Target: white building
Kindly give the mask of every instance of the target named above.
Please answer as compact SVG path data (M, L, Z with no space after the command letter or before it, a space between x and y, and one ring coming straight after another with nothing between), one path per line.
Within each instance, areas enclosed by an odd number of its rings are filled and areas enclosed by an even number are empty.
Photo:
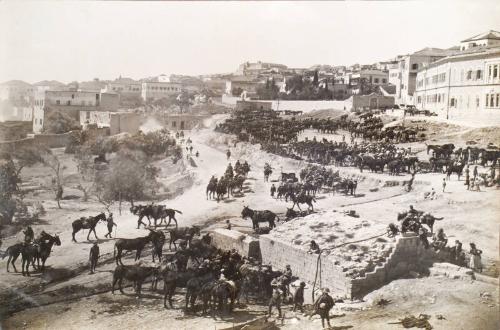
M500 46L475 46L467 48L463 51L439 60L420 70L417 75L416 104L418 108L431 110L437 112L440 116L457 118L475 114L480 115L494 109L500 116Z
M102 92L111 93L117 93L124 96L141 96L142 85L141 82L128 78L124 78L120 77L114 81L107 83L105 87L102 90Z
M485 46L500 46L500 32L492 30L486 32L461 41L460 48L462 51L466 50L470 48Z
M431 63L454 53L458 51L458 48L447 49L431 48L426 48L409 55L403 56L399 61L397 69L389 69L389 83L390 83L396 86L396 97L395 102L397 104L414 105L414 94L416 87L416 78L418 70Z
M152 101L157 100L181 93L182 89L182 85L177 83L163 82L142 82L142 99L145 101Z

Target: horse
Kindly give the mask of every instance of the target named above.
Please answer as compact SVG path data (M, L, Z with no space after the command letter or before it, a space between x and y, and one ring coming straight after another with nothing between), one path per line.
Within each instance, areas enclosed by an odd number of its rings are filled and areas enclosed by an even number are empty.
M21 250L22 262L22 275L30 276L29 269L29 264L31 263L33 268L35 268L35 266L34 262L39 252L39 248L40 248L38 244L28 243L22 243L23 245Z
M310 209L314 212L313 202L316 202L314 196L302 194L298 195L300 196L295 196L295 194L291 193L290 198L293 203L292 208L292 210L296 204L301 211L300 204L306 204L308 205L308 209Z
M13 267L15 272L18 272L15 266L15 262L21 253L24 245L24 243L17 243L13 245L8 247L4 254L2 258L3 259L8 255L9 257L7 263L7 272L9 272L9 266L11 263Z
M241 215L243 219L250 217L252 221L253 227L254 230L259 227L259 223L262 222L268 222L269 224L269 228L276 228L275 219L279 220L278 216L274 213L268 210L264 210L260 211L250 209L248 206L244 206Z
M211 180L207 186L206 189L206 194L207 200L209 199L216 198L217 189L218 183L215 179L214 181Z
M456 173L457 175L458 180L460 180L460 176L461 176L463 172L463 168L465 167L465 162L463 162L459 164L453 164L449 165L446 171L447 175L447 179L450 179L452 173Z
M106 217L104 213L101 213L96 216L92 217L93 216L86 218L82 217L79 219L72 222L72 226L73 230L72 235L72 241L77 242L75 238L75 234L82 229L89 229L88 235L87 236L87 240L89 240L89 236L91 232L94 232L95 238L98 239L95 229L96 226L99 221L106 221Z
M170 239L169 246L169 250L171 250L171 245L174 244L175 251L176 249L177 251L177 247L175 242L179 239L183 239L187 238L190 241L195 235L200 236L200 227L196 226L191 226L193 227L182 227L170 230L169 229Z
M142 285L146 278L150 276L154 276L159 269L155 267L147 267L135 265L130 266L118 265L115 269L113 273L112 294L114 294L115 286L118 282L119 289L122 294L124 293L122 286L123 278L134 282L137 296L140 298Z
M42 262L41 271L43 272L45 269L45 263L50 255L53 245L60 246L61 242L58 235L53 236L43 232L39 240L39 245L38 252L36 256L38 269L40 266L40 259Z
M141 221L145 216L148 220L148 226L151 226L151 218L155 219L154 220L155 225L156 227L156 221L161 218L162 211L166 208L162 205L134 205L136 206L131 206L130 211L133 215L139 215L137 228L138 230L141 224L145 227L147 226Z
M116 264L119 265L119 264L123 265L121 259L123 250L128 251L136 251L135 261L139 260L142 251L146 245L154 240L156 243L157 237L154 231L150 230L150 232L147 236L130 239L119 239L115 242L114 249L114 256Z
M229 312L233 310L234 306L234 302L238 295L239 291L237 284L233 281L216 281L211 287L211 295L213 298L214 304L214 308L217 304L217 308L219 311L223 311L227 308ZM231 302L228 304L228 300Z
M216 279L213 272L209 271L208 273L198 276L196 276L188 280L186 284L185 308L186 311L188 311L190 306L193 311L195 304L197 298L201 291L204 285L211 282Z
M178 223L176 218L175 217L175 213L183 214L182 213L182 212L178 210L169 208L163 208L161 212L160 213L160 224L162 224L165 218L168 217L168 222L166 225L167 228L170 224L172 220L175 222L176 229L178 227ZM156 228L156 218L154 221Z

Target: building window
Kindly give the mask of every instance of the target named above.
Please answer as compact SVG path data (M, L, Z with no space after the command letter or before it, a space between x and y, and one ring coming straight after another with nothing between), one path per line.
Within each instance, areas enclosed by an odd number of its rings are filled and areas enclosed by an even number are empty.
M482 71L481 70L477 70L476 73L476 79L481 79L482 73Z
M418 63L414 63L416 64L412 64L412 70L417 70L418 68Z
M485 107L489 107L489 94L486 94L486 98Z
M71 105L71 101L69 99L66 103L66 105L69 105L67 106Z
M382 83L386 84L385 83L388 81L384 78L382 78Z
M496 107L499 107L500 94L496 94Z
M379 83L379 79L378 78L374 78L374 83Z
M472 71L470 70L468 71L467 72L467 80L471 80L472 78Z
M56 100L56 105L60 105L60 100Z
M494 65L493 72L493 78L497 78L499 77L498 74L498 65Z
M90 118L90 111L86 111L86 120L89 120Z
M43 119L40 119L39 121L41 126L43 126Z
M71 98L74 99L74 94L72 94Z
M175 128L176 126L176 121L172 121L172 127Z
M456 106L456 102L454 98L451 98L450 101L450 105L451 107L455 107Z

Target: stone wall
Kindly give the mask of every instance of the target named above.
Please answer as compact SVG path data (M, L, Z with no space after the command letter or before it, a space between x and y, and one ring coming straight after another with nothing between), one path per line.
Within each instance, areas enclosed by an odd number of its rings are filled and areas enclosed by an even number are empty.
M377 266L372 272L368 273L363 277L354 279L350 282L352 283L351 294L352 298L361 298L368 293L379 288L393 280L407 276L412 271L421 272L425 272L427 268L431 266L435 256L433 248L425 249L419 237L417 236L407 236L399 238L393 251L383 266Z
M379 288L393 280L407 276L412 271L425 272L432 263L435 256L432 249L426 250L417 236L400 237L394 249L382 266L378 266L371 272L367 273L364 277L353 279L345 275L340 264L336 265L326 256L321 256L321 265L318 265L318 254L309 254L303 250L295 248L288 242L284 242L262 235L260 239L260 246L263 264L270 264L276 269L285 269L286 265L290 265L294 275L312 285L316 279L316 288L328 287L336 297L344 297L350 299L358 299L370 292Z
M351 289L350 278L346 277L342 271L342 267L334 264L332 260L323 256L321 259L321 267L318 266L318 254L310 254L303 250L299 249L293 247L290 242L283 242L264 235L260 237L260 246L263 264L270 264L276 269L284 270L286 266L290 264L293 274L309 284L313 284L315 279L317 268L318 270L318 275L316 284L316 288L321 287L328 287L337 296L351 298Z
M251 257L260 260L259 240L235 230L220 229L216 229L212 231L213 245L220 249L225 250L229 250L234 249L243 256Z

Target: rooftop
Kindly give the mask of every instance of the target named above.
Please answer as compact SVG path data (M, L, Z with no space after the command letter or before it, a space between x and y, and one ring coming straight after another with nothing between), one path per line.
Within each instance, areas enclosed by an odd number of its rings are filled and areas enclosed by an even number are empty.
M487 39L493 39L500 40L500 32L493 30L489 30L489 31L479 34L469 38L462 41L460 42L466 42L482 40Z
M427 47L425 48L420 50L410 55L425 56L448 56L452 54L458 50L454 48L447 49L435 48Z
M32 85L26 82L19 80L12 80L8 81L5 82L1 83L0 82L0 86L9 86L24 87L28 87L32 86Z

